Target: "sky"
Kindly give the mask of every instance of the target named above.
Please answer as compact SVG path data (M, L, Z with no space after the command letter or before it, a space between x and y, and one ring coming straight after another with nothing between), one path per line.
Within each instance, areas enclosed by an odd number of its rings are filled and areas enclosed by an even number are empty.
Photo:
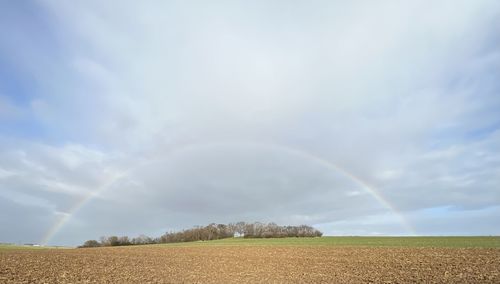
M309 224L331 235L500 235L500 34L500 2L495 0L405 1L105 1L17 1L0 1L0 242L75 245L104 235L153 236L198 225L244 221L274 222L285 225Z

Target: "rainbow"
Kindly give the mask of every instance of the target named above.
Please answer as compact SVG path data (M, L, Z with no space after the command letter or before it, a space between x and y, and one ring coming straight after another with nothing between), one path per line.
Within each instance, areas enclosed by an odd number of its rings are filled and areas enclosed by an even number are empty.
M247 142L234 144L239 146L243 145L258 146L277 151L281 151L316 163L330 170L341 174L349 179L359 186L376 200L381 205L395 215L403 228L411 235L417 235L416 231L406 219L402 213L374 187L364 180L345 169L327 160L305 151L295 148L283 145L275 144L270 144L250 143ZM150 161L141 163L124 171L116 173L111 175L108 180L99 187L77 202L66 213L62 213L60 218L53 224L45 234L39 244L46 245L82 207L93 199L97 197L110 188L119 180L130 175L130 173L138 169L153 163L159 159L155 159ZM202 148L209 148L219 146L228 146L233 144L224 143L205 143L201 144L190 144L174 149L170 154Z

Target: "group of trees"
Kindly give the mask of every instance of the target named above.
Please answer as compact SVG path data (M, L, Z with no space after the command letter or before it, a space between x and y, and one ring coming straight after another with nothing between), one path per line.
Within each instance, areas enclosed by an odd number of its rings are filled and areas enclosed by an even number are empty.
M119 237L115 236L105 237L101 237L100 241L92 240L86 241L81 247L117 246L136 245L164 243L169 243L214 240L228 238L235 236L249 238L272 238L295 237L322 237L322 232L308 225L292 226L280 226L274 223L267 224L258 222L253 223L237 222L239 223L221 224L217 224L213 223L206 226L193 228L177 232L168 232L158 238L153 238L143 235L131 239L126 236Z
M94 240L88 240L82 245L79 247L90 247L113 246L119 246L136 245L153 244L160 243L160 239L156 238L154 239L144 235L139 236L131 239L127 236L120 236L122 237L114 236L110 236L108 237L104 236L100 238L100 241Z
M166 233L160 237L160 243L172 243L179 242L200 241L204 241L221 239L233 237L235 232L232 230L230 225L212 223L204 227L197 227L190 229L185 230L178 232L174 232Z
M274 223L265 224L256 222L256 223L244 224L242 232L244 237L253 238L272 238L295 237L322 237L322 232L312 227L307 225L293 226L280 226Z

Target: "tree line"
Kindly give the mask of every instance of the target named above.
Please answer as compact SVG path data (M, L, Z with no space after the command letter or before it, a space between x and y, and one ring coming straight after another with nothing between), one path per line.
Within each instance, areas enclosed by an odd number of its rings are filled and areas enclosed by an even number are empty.
M157 238L153 238L143 235L133 238L126 236L105 236L100 238L100 241L94 240L87 240L81 247L119 246L152 244L186 242L215 240L234 237L255 238L273 238L296 237L322 237L322 232L308 225L292 226L281 226L274 223L263 223L257 222L253 223L237 222L238 223L220 224L212 223L206 226L200 226L176 232L168 232Z

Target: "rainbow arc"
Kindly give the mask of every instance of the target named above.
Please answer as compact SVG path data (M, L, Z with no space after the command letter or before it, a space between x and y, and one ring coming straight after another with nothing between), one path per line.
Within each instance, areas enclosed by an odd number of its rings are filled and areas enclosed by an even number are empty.
M411 235L416 235L416 231L406 219L402 213L386 198L373 186L363 179L353 174L347 170L325 159L299 149L277 144L238 143L237 145L249 145L258 146L277 151L281 151L294 156L309 160L330 170L341 174L351 180L371 196L382 206L388 210L397 217L402 227ZM127 170L111 175L109 179L99 187L80 200L64 214L60 217L58 221L53 224L46 233L40 243L46 245L71 219L78 211L88 203L101 194L112 187L116 182L130 175L133 171L153 163L158 160L149 161L141 163ZM203 144L190 144L174 149L170 154L197 149L229 145L222 143L205 143Z

